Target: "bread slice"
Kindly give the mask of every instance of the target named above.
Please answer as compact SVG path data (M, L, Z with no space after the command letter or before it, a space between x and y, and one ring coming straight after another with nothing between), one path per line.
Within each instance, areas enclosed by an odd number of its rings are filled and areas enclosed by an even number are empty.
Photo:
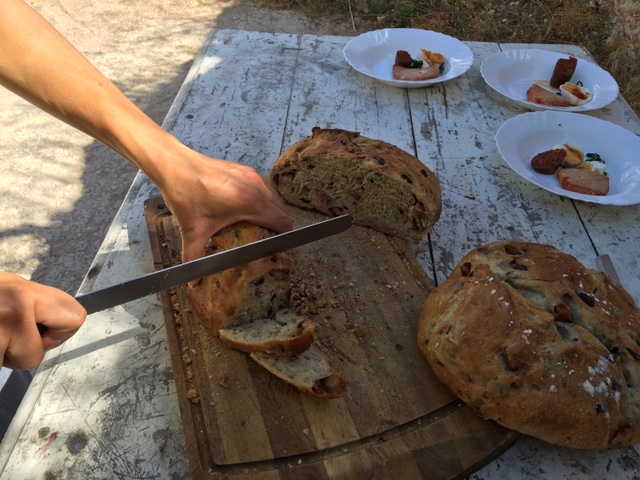
M315 324L307 318L288 311L279 311L274 319L266 318L248 322L238 326L219 330L219 339L232 348L248 353L261 352L284 356L297 355L308 349L315 339Z
M532 103L549 106L564 107L569 107L573 105L560 95L555 94L543 88L536 84L533 84L527 92L527 100Z
M290 261L285 253L279 253L204 278L195 288L185 285L184 289L194 312L212 335L217 336L219 329L233 327L261 318L274 318L277 311L288 308L290 289ZM272 231L247 222L240 222L224 229L210 239L205 251L205 256L260 240L273 235Z
M440 185L434 173L415 157L404 151L383 141L366 138L358 133L337 129L322 129L315 126L312 136L301 141L288 148L277 160L270 174L270 180L286 202L299 207L318 211L333 216L348 213L353 215L357 224L370 227L387 234L418 240L425 236L440 217L442 205Z
M281 356L264 353L253 353L249 356L261 366L280 379L290 384L297 389L313 397L324 399L338 398L347 394L347 385L342 375L316 345L312 345L309 349L299 355L293 356Z
M556 174L562 188L573 192L594 195L603 196L608 194L610 186L610 181L608 177L599 172L581 168L561 168Z

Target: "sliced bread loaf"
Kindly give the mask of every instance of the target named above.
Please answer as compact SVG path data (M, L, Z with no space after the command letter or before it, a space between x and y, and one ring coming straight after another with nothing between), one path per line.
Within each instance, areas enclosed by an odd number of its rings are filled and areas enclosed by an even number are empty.
M435 174L415 157L397 147L379 140L372 140L357 133L338 129L322 129L315 126L312 136L292 145L279 157L270 174L271 182L287 202L298 207L314 210L333 216L349 213L353 215L357 224L370 227L387 234L418 240L427 234L440 217L441 209L441 189Z
M315 325L311 320L289 311L279 311L274 319L266 318L255 320L234 327L219 329L219 338L230 347L249 353L262 352L278 355L297 355L308 349L315 338Z
M291 266L286 254L280 253L202 279L198 287L183 287L194 312L212 335L217 336L230 347L250 354L255 361L271 373L291 384L302 392L317 398L333 398L346 394L346 384L343 377L313 343L315 338L315 323L288 310L291 293ZM268 230L246 222L241 222L226 228L211 238L205 253L209 255L269 237L273 234Z
M347 391L347 385L342 375L334 366L321 350L313 344L309 349L299 355L285 357L263 353L250 353L251 358L264 368L277 377L293 386L297 389L311 396L324 399L338 398L345 395Z
M261 318L274 318L277 311L287 308L290 294L290 261L285 253L279 253L235 268L206 277L195 287L184 286L185 291L194 311L212 335L217 336L219 329L233 327ZM209 255L263 239L274 235L270 230L245 222L241 222L224 229L211 238L206 248L205 255Z

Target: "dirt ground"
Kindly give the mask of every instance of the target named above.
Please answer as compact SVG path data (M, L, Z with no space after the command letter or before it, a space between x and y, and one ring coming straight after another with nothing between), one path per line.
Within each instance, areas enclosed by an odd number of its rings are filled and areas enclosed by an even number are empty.
M101 243L136 173L132 165L100 143L47 115L0 87L0 244L0 271L8 271L75 294ZM130 98L157 123L162 123L196 55L212 29L234 29L272 32L353 35L352 25L313 21L294 12L261 8L249 0L109 0L101 2L86 0L33 0L27 2L59 30Z

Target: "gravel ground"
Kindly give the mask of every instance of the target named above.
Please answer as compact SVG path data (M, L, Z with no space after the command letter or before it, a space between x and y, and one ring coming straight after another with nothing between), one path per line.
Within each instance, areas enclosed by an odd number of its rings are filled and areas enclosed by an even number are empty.
M75 294L105 235L107 230L135 175L136 168L102 144L49 116L6 90L0 88L0 217L0 271L9 271L41 283L57 287L71 294ZM261 8L248 0L231 1L191 0L110 0L103 2L84 0L36 0L28 2L64 35L135 103L157 123L162 123L198 51L212 29L233 29L272 32L353 35L350 24L313 21L294 12Z

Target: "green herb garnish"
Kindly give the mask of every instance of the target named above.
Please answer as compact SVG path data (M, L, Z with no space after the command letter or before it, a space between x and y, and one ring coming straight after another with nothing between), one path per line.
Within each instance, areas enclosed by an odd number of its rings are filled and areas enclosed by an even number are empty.
M606 163L600 156L599 154L595 153L587 153L586 155L587 161L596 162L600 162L604 164Z

